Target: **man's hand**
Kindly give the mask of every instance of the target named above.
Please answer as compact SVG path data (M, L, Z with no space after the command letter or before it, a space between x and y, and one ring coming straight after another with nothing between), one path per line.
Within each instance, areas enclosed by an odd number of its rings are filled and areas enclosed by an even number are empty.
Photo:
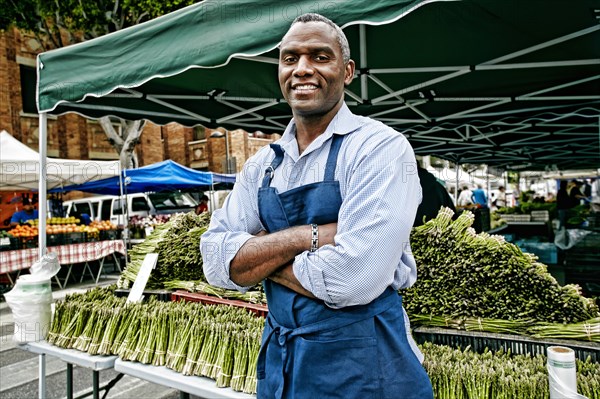
M277 270L268 277L269 279L290 289L300 294L308 297L313 299L317 299L312 293L304 288L296 278L293 272L292 264L291 263Z

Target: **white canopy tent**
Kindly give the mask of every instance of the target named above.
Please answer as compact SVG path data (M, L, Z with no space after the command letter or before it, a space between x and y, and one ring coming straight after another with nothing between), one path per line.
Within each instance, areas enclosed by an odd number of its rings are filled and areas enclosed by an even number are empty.
M46 158L46 167L40 167L40 155L34 150L20 142L3 129L0 133L0 191L34 190L38 190L41 172L45 170L47 189L75 184L81 184L89 181L101 179L119 175L120 169L119 161L71 160L66 159Z

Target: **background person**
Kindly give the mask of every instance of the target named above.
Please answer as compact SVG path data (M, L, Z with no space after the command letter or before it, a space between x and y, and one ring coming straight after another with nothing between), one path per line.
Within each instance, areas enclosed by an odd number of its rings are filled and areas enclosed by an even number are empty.
M456 210L453 201L445 187L440 183L434 175L425 169L418 165L417 169L422 193L422 201L418 208L413 227L422 225L426 221L435 218L438 214L441 207L449 207L456 215Z
M22 210L15 212L12 216L10 222L10 226L13 227L25 223L30 220L38 219L38 210L34 208L34 200L27 197L22 197Z
M198 216L199 215L204 212L208 212L209 211L208 204L209 199L208 196L204 195L201 196L198 206L196 208L195 212Z
M582 202L582 200L588 200L588 198L583 194L582 190L583 182L578 180L574 180L570 191L569 192L569 197L571 201L571 207L579 206Z
M498 191L499 191L497 197L494 202L494 203L497 208L501 208L506 207L507 204L506 199L506 191L504 186L499 186Z
M243 290L264 280L269 307L257 369L259 398L433 398L431 383L417 356L420 352L412 347L407 318L396 290L412 285L416 279L416 265L409 249L409 236L421 197L414 153L405 137L382 123L352 114L343 100L345 87L351 83L355 68L345 36L339 27L320 15L306 14L295 19L281 43L278 76L284 97L292 109L293 118L279 141L262 149L246 163L238 181L222 207L214 211L209 229L202 237L201 246L205 276L212 285Z
M468 185L464 185L461 190L458 197L457 202L457 206L461 206L462 207L466 206L473 205L473 200L472 198L473 194Z
M572 202L567 191L568 187L568 182L561 179L559 188L556 199L558 217L559 221L559 229L566 228L566 224L568 211L572 206Z
M488 207L487 200L488 202L487 196L481 184L478 184L476 189L472 191L472 202L479 207L487 208Z

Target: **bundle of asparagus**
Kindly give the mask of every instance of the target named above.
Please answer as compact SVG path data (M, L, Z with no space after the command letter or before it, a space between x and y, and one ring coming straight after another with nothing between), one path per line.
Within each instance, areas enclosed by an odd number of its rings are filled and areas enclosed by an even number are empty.
M417 262L418 276L417 282L410 289L402 290L405 308L413 320L418 319L424 322L434 316L442 316L449 319L478 320L478 325L483 325L480 319L492 319L508 321L516 321L514 325L504 323L497 330L493 327L487 331L507 332L511 330L527 330L533 321L551 323L576 323L590 320L589 324L598 326L599 310L593 300L582 296L578 286L572 285L560 286L548 272L546 266L538 262L534 254L524 253L513 244L506 242L503 237L484 233L476 234L472 226L474 215L467 210L453 221L454 212L447 208L442 208L437 217L414 229L411 235L412 250ZM529 330L543 336L543 329Z
M200 251L200 237L207 229L211 218L208 213L197 215L191 212L174 215L167 223L157 226L151 234L141 243L133 247L129 252L131 259L127 267L122 273L118 282L118 287L125 289L130 288L136 278L145 257L149 253L159 253L156 269L152 273L147 283L146 288L162 288L162 282L170 280L200 280L205 281L202 269L202 257Z

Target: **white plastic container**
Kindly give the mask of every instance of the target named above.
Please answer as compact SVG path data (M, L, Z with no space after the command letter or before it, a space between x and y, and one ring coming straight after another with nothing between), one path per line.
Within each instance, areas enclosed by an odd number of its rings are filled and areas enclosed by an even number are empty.
M577 393L576 367L575 354L571 348L560 346L551 346L547 348L547 366L549 377L549 381L550 399L586 399L588 398Z
M40 279L33 275L22 275L17 280L15 285L11 291L5 294L6 301L12 311L15 326L14 331L13 340L18 343L34 342L44 340L48 333L52 317L52 312L51 305L53 301L50 279L44 278Z

